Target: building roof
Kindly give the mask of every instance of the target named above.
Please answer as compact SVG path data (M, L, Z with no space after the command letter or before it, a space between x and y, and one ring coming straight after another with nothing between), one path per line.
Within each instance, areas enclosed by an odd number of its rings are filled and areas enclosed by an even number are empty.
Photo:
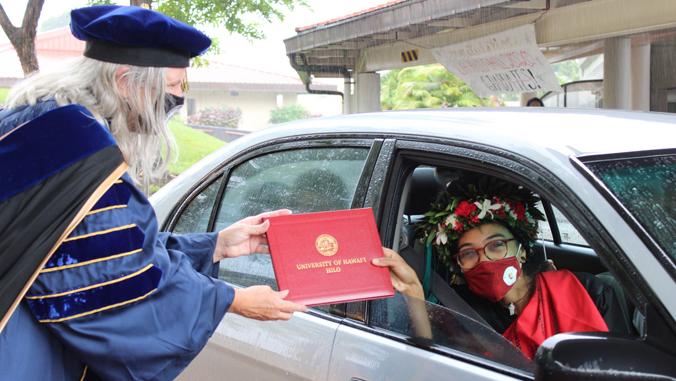
M321 26L324 26L335 23L352 18L356 17L378 10L392 6L410 0L395 0L390 2L373 7L357 12L347 15L322 22L303 27L298 27L294 30L299 33L305 31Z
M289 91L306 92L305 86L299 78L217 62L217 60L207 59L210 65L199 68L189 68L188 73L189 81L191 89L275 91ZM70 27L66 26L36 35L36 53L40 69L52 70L83 54L85 47L85 42L76 39L70 31ZM7 43L0 45L0 64L3 69L0 73L0 86L11 86L25 77L17 54L11 43ZM336 90L336 86L318 83L312 85L312 90Z
M82 55L85 47L85 42L76 39L71 33L69 27L63 27L36 35L36 52L38 63L41 68L52 68L57 67L71 59ZM11 42L0 45L0 63L3 69L0 73L0 86L10 86L24 78L24 75L19 58Z
M363 11L302 27L296 29L297 34L284 40L286 51L292 66L302 78L310 75L316 78L329 77L342 77L352 73L374 72L419 65L438 63L431 50L440 47L455 44L529 24L534 24L537 44L551 63L602 53L605 39L620 36L632 37L632 44L653 43L673 38L676 34L676 9L670 0L533 0L526 1L502 0L405 0L391 1Z
M277 91L291 91L306 92L305 86L299 78L275 73L223 63L216 60L208 59L210 65L197 68L193 67L188 70L188 81L191 89L195 89L242 90ZM326 90L335 91L337 86L315 82L312 86L312 90Z

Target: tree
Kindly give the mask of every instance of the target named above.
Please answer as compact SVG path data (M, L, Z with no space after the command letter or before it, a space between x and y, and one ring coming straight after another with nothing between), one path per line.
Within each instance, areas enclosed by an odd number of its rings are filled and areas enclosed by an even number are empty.
M70 25L70 12L68 11L58 16L52 17L42 22L40 28L40 32L44 32L63 27Z
M309 7L307 0L130 0L130 5L140 6L144 3L150 8L193 26L210 25L217 27L224 26L228 32L242 35L250 41L266 38L259 28L260 24L256 22L247 23L242 20L243 15L254 15L269 23L277 19L284 22L284 13L279 9L284 7L291 11L297 6ZM89 5L114 4L114 0L89 0ZM220 53L220 47L217 39L213 39L213 44L209 51L215 54ZM201 61L197 60L199 66Z
M434 108L458 106L464 107L496 105L495 100L490 98L481 99L462 81L452 74L442 66L437 64L404 68L391 71L381 77L381 106L383 110L398 110L422 108Z
M1 4L0 5L0 25L15 49L20 60L24 74L27 74L38 69L38 64L35 49L35 38L37 31L37 26L39 17L45 0L29 0L27 4L21 27L15 27L11 22Z
M178 20L194 26L210 24L217 27L224 26L231 33L236 33L244 36L251 41L264 38L264 34L257 28L261 25L255 22L249 23L242 21L242 16L249 14L257 15L268 23L276 19L284 21L284 15L280 8L284 7L291 11L298 5L308 7L307 0L137 0L130 0L130 5L136 5L147 4L151 9L155 9ZM14 47L20 60L24 75L39 69L35 49L35 39L38 21L45 0L29 0L26 9L21 27L15 27L9 19L4 9L0 3L0 25ZM113 0L89 0L89 5L108 4L114 4ZM214 40L211 52L219 53L218 41Z
M568 60L570 61L565 61L554 64L551 65L559 82L559 84L563 84L579 80L581 76L581 71L580 64L575 60Z

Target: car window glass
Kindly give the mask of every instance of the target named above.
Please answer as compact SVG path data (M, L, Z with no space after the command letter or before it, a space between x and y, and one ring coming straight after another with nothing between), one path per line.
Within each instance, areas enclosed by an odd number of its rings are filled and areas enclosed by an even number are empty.
M330 147L282 151L260 156L243 163L233 169L227 183L216 220L215 230L222 229L243 218L266 211L281 209L291 209L294 214L334 210L349 209L368 153L368 148ZM221 261L220 265L219 278L229 282L243 286L266 284L276 289L275 276L269 255L255 254Z
M369 325L387 330L412 339L429 343L430 340L435 344L454 350L460 351L481 358L499 362L501 367L505 365L529 372L533 371L532 362L519 350L499 334L495 330L464 315L453 311L442 306L406 296L396 293L393 298L375 300L371 302L371 313ZM431 332L424 327L428 321Z
M220 181L215 181L196 196L193 199L180 215L172 232L175 234L200 233L207 232L208 225L215 198L219 187Z
M562 244L563 243L589 246L587 242L573 225L556 207L552 205L555 218L555 222L558 227L561 237ZM539 223L540 230L537 237L552 241L553 239L550 223L550 221L543 221ZM541 203L537 203L537 207L543 215L546 215Z
M676 155L652 155L648 157L632 158L622 158L586 163L589 168L611 191L641 224L669 256L676 260L676 195Z

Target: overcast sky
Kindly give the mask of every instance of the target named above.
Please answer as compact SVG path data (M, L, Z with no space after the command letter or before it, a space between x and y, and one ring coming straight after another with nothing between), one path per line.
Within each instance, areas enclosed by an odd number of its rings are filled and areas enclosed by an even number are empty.
M224 55L215 59L226 63L295 76L295 71L291 68L285 53L284 39L295 35L295 28L309 25L354 13L388 2L388 0L342 0L338 1L322 0L307 0L313 11L303 8L297 8L291 13L286 10L286 21L265 25L261 28L268 38L264 40L250 43L243 38L235 35L231 36L222 27L220 30L208 27L201 28L210 36L219 38ZM40 17L41 21L60 15L71 9L87 5L85 0L46 0ZM27 2L23 0L1 0L0 3L15 26L20 25ZM0 33L0 43L8 41L4 33ZM128 4L128 1L120 1L120 4Z

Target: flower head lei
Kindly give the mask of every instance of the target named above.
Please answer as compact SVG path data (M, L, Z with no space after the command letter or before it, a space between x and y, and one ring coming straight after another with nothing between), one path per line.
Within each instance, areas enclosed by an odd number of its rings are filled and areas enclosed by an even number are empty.
M436 249L441 260L448 266L453 268L455 264L453 248L453 243L465 232L490 221L501 222L514 229L523 231L529 239L528 245L532 246L537 236L538 226L538 220L544 221L544 216L535 206L541 200L531 192L518 186L493 178L483 177L475 177L476 181L465 186L451 184L442 197L441 202L437 204L431 204L431 211L425 214L422 227L425 231L427 236L427 244L433 244Z

